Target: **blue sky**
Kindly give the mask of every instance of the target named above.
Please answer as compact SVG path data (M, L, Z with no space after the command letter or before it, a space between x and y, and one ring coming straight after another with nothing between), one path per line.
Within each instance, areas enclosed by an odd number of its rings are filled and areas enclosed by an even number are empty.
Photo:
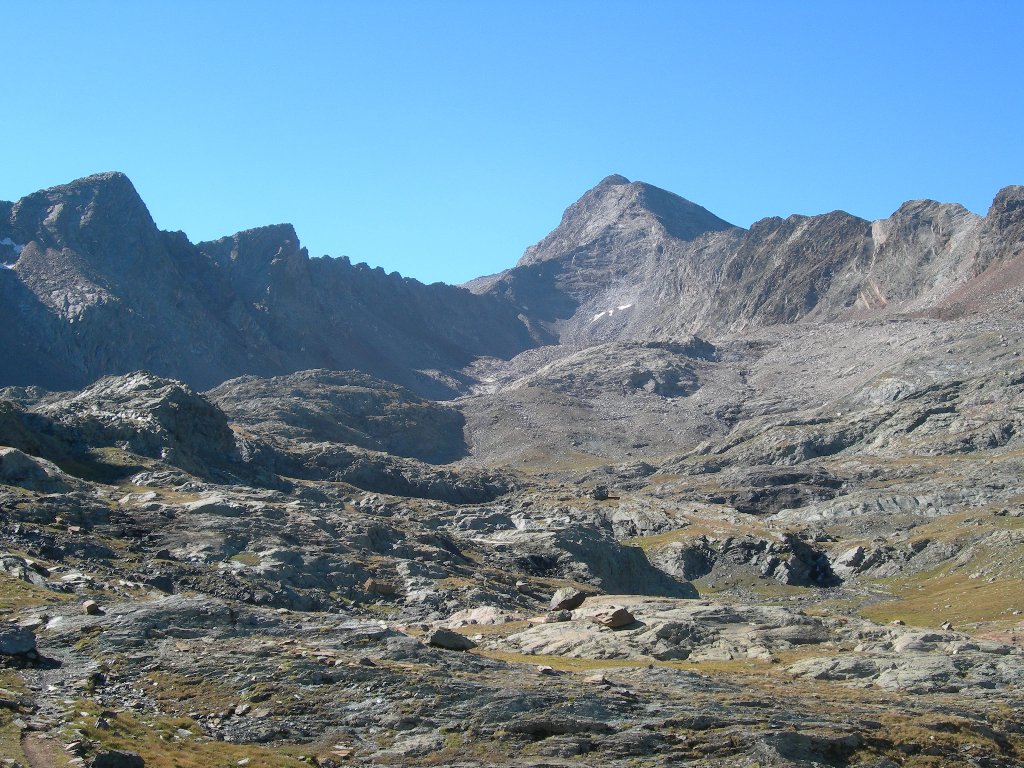
M1002 185L1024 183L1023 2L618 2L230 2L0 2L4 21L3 114L0 118L0 199L15 199L32 191L106 169L129 174L162 229L183 230L196 242L264 224L291 221L312 255L343 255L426 281L458 282L505 268L557 224L563 209L607 174L618 173L669 189L744 227L764 216L844 210L868 218L886 217L905 200L924 197L959 202L982 214Z

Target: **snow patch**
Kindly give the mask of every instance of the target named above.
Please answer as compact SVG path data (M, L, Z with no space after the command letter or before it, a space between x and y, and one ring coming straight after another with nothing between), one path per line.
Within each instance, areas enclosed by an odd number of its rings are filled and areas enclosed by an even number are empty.
M595 322L600 319L606 316L611 317L618 311L619 312L630 308L634 305L631 302L630 304L620 305L601 312L595 315L594 316L591 322Z

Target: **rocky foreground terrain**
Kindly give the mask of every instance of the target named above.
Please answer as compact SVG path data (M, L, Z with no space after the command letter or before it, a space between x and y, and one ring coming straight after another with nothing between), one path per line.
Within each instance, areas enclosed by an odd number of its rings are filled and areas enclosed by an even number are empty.
M610 176L567 210L561 225L507 272L461 287L427 286L341 261L309 259L287 225L192 246L180 233L159 232L124 176L107 173L0 205L2 379L0 412L0 758L19 766L657 766L1024 766L1024 291L1024 188L1002 190L987 217L926 200L906 204L888 220L868 223L844 213L763 221L745 231L664 190Z

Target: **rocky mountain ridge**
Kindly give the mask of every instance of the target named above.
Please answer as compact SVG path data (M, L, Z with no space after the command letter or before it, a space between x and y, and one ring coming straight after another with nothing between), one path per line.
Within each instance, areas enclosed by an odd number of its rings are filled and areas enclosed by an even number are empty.
M709 336L784 323L830 321L914 313L960 317L982 303L998 302L1021 287L1024 187L1002 189L985 218L956 205L914 200L887 219L871 223L845 213L765 219L744 230L667 191L610 175L567 209L558 228L524 254L518 265L500 275L472 282L469 291L439 284L429 286L340 259L308 257L291 225L268 226L193 246L182 233L160 232L128 178L109 172L39 192L4 206L0 221L2 342L11 353L0 367L0 385L38 384L54 389L84 386L103 375L145 368L205 388L241 375L280 375L313 368L362 370L435 398L464 394L480 383L468 372L479 358L505 359L553 341L574 345L699 334Z
M449 394L460 385L447 377L477 355L510 356L534 343L511 310L492 299L440 284L428 286L342 259L310 259L289 225L252 230L211 243L192 245L183 234L159 231L129 180L120 173L100 174L31 195L9 206L10 213L0 224L0 240L16 243L17 259L0 272L2 342L12 352L3 362L0 378L4 384L40 384L52 389L79 387L103 375L145 368L206 388L242 374L278 374L316 367L366 370L435 395Z
M936 311L959 316L972 310L967 295L984 295L1021 287L1018 277L997 286L985 273L1015 274L1022 249L1021 203L1024 199L1024 187L1009 187L999 192L987 216L980 218L958 205L923 201L908 201L889 218L871 223L841 211L810 217L767 218L754 223L748 230L730 226L689 202L663 192L651 203L648 185L611 176L567 210L559 227L525 255L516 267L471 289L503 296L525 312L533 311L540 322L563 341L580 344L691 333L714 335L783 323L828 321ZM665 221L687 221L687 225L664 226Z

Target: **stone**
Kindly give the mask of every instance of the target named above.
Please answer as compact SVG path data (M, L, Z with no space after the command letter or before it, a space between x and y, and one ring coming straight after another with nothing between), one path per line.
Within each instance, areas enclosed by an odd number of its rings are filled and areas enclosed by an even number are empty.
M124 750L106 750L96 754L89 764L91 768L145 768L145 763L142 757L138 753Z
M624 627L634 623L636 620L633 614L625 608L620 606L610 606L601 609L591 614L589 618L591 622L613 629Z
M585 592L571 587L564 587L557 590L552 597L550 604L550 611L574 610L582 605L587 596Z
M0 447L0 483L17 486L33 490L52 492L68 491L71 487L70 478L49 461L29 455L15 448Z
M36 650L36 638L32 628L19 625L5 621L0 623L0 655L9 656L23 656Z
M445 621L446 626L453 628L470 625L493 625L505 623L510 620L509 614L498 607L492 606L479 606L481 607L468 608L453 614Z
M87 600L82 603L82 610L88 615L96 616L105 615L103 610L95 600Z
M476 647L477 643L465 636L447 629L440 628L434 630L427 636L426 641L428 645L449 650L466 651Z

